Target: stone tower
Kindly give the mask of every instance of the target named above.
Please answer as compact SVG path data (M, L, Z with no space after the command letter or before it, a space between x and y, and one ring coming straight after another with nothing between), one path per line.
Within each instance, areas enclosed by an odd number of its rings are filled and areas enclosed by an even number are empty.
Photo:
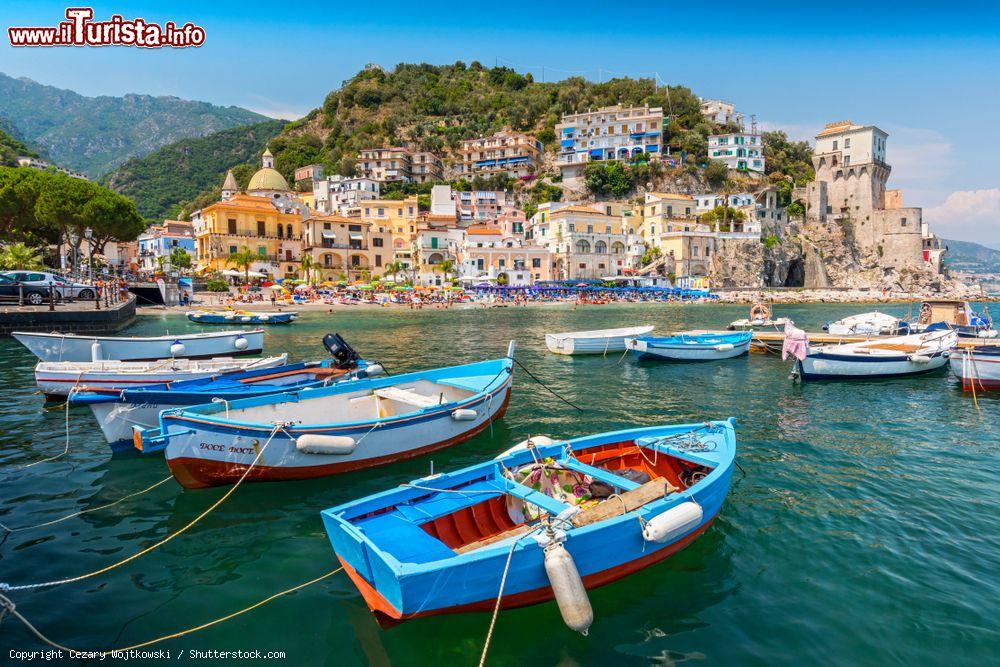
M221 199L228 201L239 192L238 185L234 176L232 170L228 170L221 192Z

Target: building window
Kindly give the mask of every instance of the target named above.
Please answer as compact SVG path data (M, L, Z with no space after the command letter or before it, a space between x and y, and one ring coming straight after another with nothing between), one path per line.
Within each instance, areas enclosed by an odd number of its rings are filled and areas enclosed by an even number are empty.
M283 226L280 222L277 226L277 236L278 238L282 238L283 234Z
M375 255L375 266L377 267L381 267L382 265L382 256L380 255Z
M264 221L257 220L257 236L266 236L266 225Z
M901 227L902 226L907 226L907 219L906 217L902 217L900 220Z
M539 258L532 258L532 268L540 268L541 266L541 259Z
M237 232L237 223L235 219L228 219L228 233L234 236Z
M845 138L844 143L844 148L847 149L851 147L851 139L849 138Z
M373 247L383 247L384 242L382 238L374 238L373 237L372 242Z
M230 255L235 254L238 252L238 247L234 245L230 245L232 246L229 246L229 251Z
M266 257L267 254L265 246L258 246L257 250L257 254L261 257Z
M834 151L838 150L838 142L837 140L833 140L833 142L832 146Z

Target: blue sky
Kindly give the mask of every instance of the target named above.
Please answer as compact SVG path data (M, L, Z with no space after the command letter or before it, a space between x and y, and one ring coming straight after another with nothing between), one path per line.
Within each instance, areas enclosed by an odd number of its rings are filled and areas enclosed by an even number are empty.
M100 2L93 5L98 20L115 13L157 21L193 22L206 28L207 43L199 49L70 48L14 49L0 38L0 71L91 95L145 93L244 106L272 116L298 117L321 103L326 93L367 63L480 61L489 66L497 62L550 79L577 73L595 80L610 73L647 74L655 71L665 81L687 85L700 95L731 100L746 114L755 114L764 127L784 129L795 138L808 138L826 122L843 119L876 124L889 132L888 158L894 169L890 186L903 188L906 205L925 206L925 216L943 236L1000 245L1000 165L991 139L1000 111L1000 4L983 2L832 3L762 2L545 3L444 3L435 1L362 3L215 2ZM55 25L67 5L40 0L5 0L2 25Z

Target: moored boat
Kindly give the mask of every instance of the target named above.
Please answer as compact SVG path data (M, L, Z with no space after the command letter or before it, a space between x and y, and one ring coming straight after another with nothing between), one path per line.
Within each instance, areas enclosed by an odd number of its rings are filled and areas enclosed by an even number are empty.
M12 336L26 347L42 361L68 361L79 362L109 360L136 361L152 361L170 358L185 358L204 359L227 356L250 356L260 354L263 348L263 330L255 329L244 331L230 331L149 337L128 337L82 336L73 334L13 332Z
M626 339L633 338L647 334L653 330L654 326L642 326L625 328L546 334L545 339L548 350L554 353L567 355L604 354L610 352L624 352Z
M112 390L95 386L81 386L69 396L70 405L86 405L90 407L112 451L134 450L133 435L135 428L152 429L157 427L160 411L215 401L229 402L247 398L296 390L320 388L336 382L377 376L383 373L381 366L367 362L337 334L329 334L322 340L332 356L328 359L282 365L269 368L227 373L218 376L118 390Z
M955 331L960 337L990 339L998 337L998 331L993 328L992 318L986 310L982 313L978 313L969 301L949 300L932 300L922 302L918 315L917 320L909 325L911 332L927 332L948 330Z
M775 329L782 328L787 324L791 322L788 317L783 317L772 319L772 313L771 309L767 304L761 303L757 303L752 306L750 312L749 317L736 320L730 323L727 328L732 331L744 331L751 330L755 328L771 328Z
M747 354L753 333L749 331L731 333L696 330L696 331L679 332L667 337L643 336L626 340L626 348L642 359L653 359L673 361L702 361L727 359Z
M954 352L951 356L950 361L951 370L960 381L963 389L967 391L989 391L1000 390L1000 345L985 345Z
M802 380L871 379L908 376L928 373L939 369L947 364L950 350L958 344L958 334L950 331L938 331L855 343L834 345L810 346L804 356L796 361L795 374Z
M257 312L236 310L210 311L199 310L187 312L186 316L190 321L202 324L235 325L233 324L249 325L286 324L293 323L299 315L295 311Z
M857 336L866 335L899 335L909 333L909 326L902 319L877 311L873 311L847 317L824 325L823 330L833 335Z
M728 495L737 447L732 420L707 423L632 429L555 442L539 438L493 459L455 472L431 476L321 512L334 551L375 616L385 626L423 616L461 612L513 608L556 599L567 625L584 633L594 617L585 591L614 581L659 562L687 546L708 529Z
M168 466L178 482L189 489L247 481L274 481L321 477L399 461L463 442L486 428L505 413L513 379L513 341L506 358L380 378L349 381L322 388L300 390L238 400L216 402L160 412L158 429L135 429L134 445L143 452L164 450Z
M218 358L210 359L167 358L154 361L126 361L110 360L86 362L59 361L55 362L39 362L35 368L35 377L39 390L47 397L61 397L84 386L97 387L116 392L126 388L154 384L161 385L183 380L196 380L233 372L269 369L287 363L287 353L277 356L255 359Z

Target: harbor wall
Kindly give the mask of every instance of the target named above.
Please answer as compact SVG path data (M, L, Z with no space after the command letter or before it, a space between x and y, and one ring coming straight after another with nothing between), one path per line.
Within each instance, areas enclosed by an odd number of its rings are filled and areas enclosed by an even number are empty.
M21 307L13 306L0 307L0 336L8 336L15 331L78 333L83 334L114 333L132 324L136 317L136 298L132 296L123 303L97 310L91 301L77 303L70 305L60 305L50 312L46 306L38 307Z

